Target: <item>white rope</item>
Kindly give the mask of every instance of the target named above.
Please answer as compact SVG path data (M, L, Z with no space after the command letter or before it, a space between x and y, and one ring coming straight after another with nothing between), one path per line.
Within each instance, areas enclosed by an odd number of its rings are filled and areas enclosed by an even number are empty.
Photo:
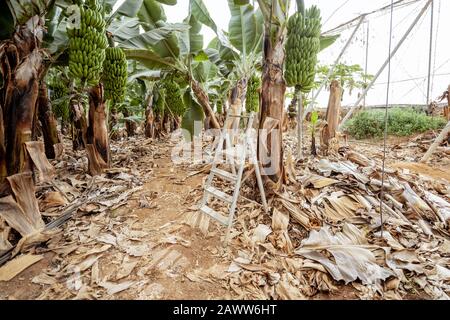
M388 123L388 115L390 92L391 68L391 58L392 44L393 22L394 0L391 0L391 11L390 22L389 45L389 49L388 54L389 58L388 65L388 80L386 98L385 114L385 118L384 138L383 163L382 168L382 180L380 196L380 211L381 233L381 238L383 238L384 226L383 212L384 198L384 193L386 173L386 165L387 145Z

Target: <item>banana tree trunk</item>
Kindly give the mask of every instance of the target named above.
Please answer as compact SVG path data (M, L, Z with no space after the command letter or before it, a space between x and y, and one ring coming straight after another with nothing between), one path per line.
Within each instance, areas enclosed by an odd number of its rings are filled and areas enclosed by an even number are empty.
M26 152L25 143L31 141L34 130L33 128L39 89L39 80L43 71L43 61L40 48L42 42L44 21L39 16L34 16L24 25L18 26L11 40L7 40L0 45L0 64L4 87L0 89L0 104L3 108L2 121L0 137L0 154L4 153L0 162L0 171L2 178L5 174L9 176L32 169L31 162Z
M70 101L70 111L72 126L72 136L73 150L75 151L84 150L87 144L87 136L86 138L87 130L87 123L85 111L82 101L76 98L72 98Z
M145 137L150 138L155 138L155 118L153 110L153 95L148 95L147 100L145 115Z
M125 123L125 125L128 138L129 137L135 136L136 134L137 125L135 121L130 120L126 120ZM125 107L123 113L124 117L129 117L132 115Z
M3 109L0 103L0 186L4 180L7 176L6 158L5 137L4 132L3 113Z
M207 94L201 87L197 81L193 80L191 83L192 89L193 91L204 111L206 116L210 118L210 122L211 128L216 129L220 129L220 125L210 104L209 98Z
M450 84L446 93L446 94L443 95L443 99L447 98L447 103L449 104L445 107L444 108L444 117L448 120L446 121L450 121Z
M110 153L108 132L106 110L106 105L104 99L104 94L103 85L99 84L91 89L89 93L89 125L87 131L87 145L86 147L88 155L89 165L89 171L91 175L98 175L102 173L103 169L109 168L110 164Z
M118 122L118 112L116 107L114 106L110 108L109 123L109 131L111 134L111 139L115 140L118 139L118 135L117 132L114 132L114 128L117 126Z
M241 79L231 91L230 101L229 115L239 116L242 114L244 106L244 102L246 98L248 81L246 78ZM235 120L230 122L230 129L237 129L239 125L239 120L237 117Z
M47 87L44 81L41 81L39 92L38 105L38 117L41 124L42 131L44 139L45 151L47 158L51 159L55 159L56 155L54 146L60 143L57 128L57 121L52 111L51 105L48 96L48 92Z
M283 161L282 128L286 85L283 75L283 66L285 58L284 43L285 33L280 30L272 31L272 23L266 22L265 27L264 52L264 61L262 79L261 108L260 117L260 124L258 136L258 159L263 167L263 173L272 183L272 188L277 189L281 188L285 180ZM272 33L276 33L276 37L272 39Z

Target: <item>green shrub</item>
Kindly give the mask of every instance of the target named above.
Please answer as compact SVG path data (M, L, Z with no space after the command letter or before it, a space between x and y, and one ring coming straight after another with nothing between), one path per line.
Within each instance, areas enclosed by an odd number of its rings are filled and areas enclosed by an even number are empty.
M446 123L445 119L440 117L428 117L425 113L409 108L394 108L389 110L388 115L388 134L395 136L409 136L414 134L421 133L431 130L442 129ZM383 137L384 131L384 120L385 110L366 110L368 111L363 111L354 116L354 118L349 121L346 128L350 135L357 139L376 138Z

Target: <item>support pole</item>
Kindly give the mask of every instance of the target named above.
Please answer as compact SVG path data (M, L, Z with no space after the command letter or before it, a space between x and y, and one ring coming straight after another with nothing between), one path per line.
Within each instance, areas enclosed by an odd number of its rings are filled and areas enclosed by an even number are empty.
M369 91L373 86L383 72L387 66L389 62L395 55L403 44L411 32L422 17L425 13L433 0L428 0L426 4L410 26L390 55L386 60L380 69L371 82L361 95L353 107L349 111L340 124L339 131L341 131L345 124L351 117Z
M370 31L370 21L367 21L367 26L366 43L366 47L365 64L365 75L369 74L368 73L369 49ZM366 107L366 96L364 97L363 106Z
M303 99L302 94L300 89L296 89L297 99L298 104L297 117L298 127L297 125L298 143L298 159L302 159L303 157L303 118Z
M344 54L350 45L360 27L364 21L366 16L367 15L363 15L360 19L360 20L346 44L330 69L326 77L322 82L320 87L313 97L313 98L310 104L304 113L303 117L303 121L305 119L307 115L311 112L314 107L314 105L321 92L326 85L331 76L332 76L335 69Z
M434 1L432 0L431 7L431 17L430 34L429 55L428 75L427 92L427 100L426 104L428 107L431 102L430 100L431 92L431 83L432 63L433 44L434 20Z

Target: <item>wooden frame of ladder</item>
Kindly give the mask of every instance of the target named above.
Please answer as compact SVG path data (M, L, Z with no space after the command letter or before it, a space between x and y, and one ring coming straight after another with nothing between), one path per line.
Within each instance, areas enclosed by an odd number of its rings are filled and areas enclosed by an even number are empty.
M228 244L235 213L240 193L242 178L246 163L248 147L250 146L250 157L255 167L255 173L262 200L262 204L267 213L268 207L261 175L261 170L257 159L256 148L250 140L251 132L253 125L255 113L252 113L248 116L235 116L233 115L227 116L224 127L219 138L219 142L216 149L211 171L205 185L205 192L200 207L200 211L227 227L227 232L225 238L225 243ZM224 151L224 142L231 147L231 141L228 131L227 133L229 121L235 121L236 118L243 119L248 119L247 125L244 138L243 150L239 158L239 168L236 173L234 161L231 166L233 172L228 172L218 168L219 161ZM226 194L212 186L214 177L219 177L235 184L234 188L233 195ZM228 218L208 206L211 196L230 205Z

